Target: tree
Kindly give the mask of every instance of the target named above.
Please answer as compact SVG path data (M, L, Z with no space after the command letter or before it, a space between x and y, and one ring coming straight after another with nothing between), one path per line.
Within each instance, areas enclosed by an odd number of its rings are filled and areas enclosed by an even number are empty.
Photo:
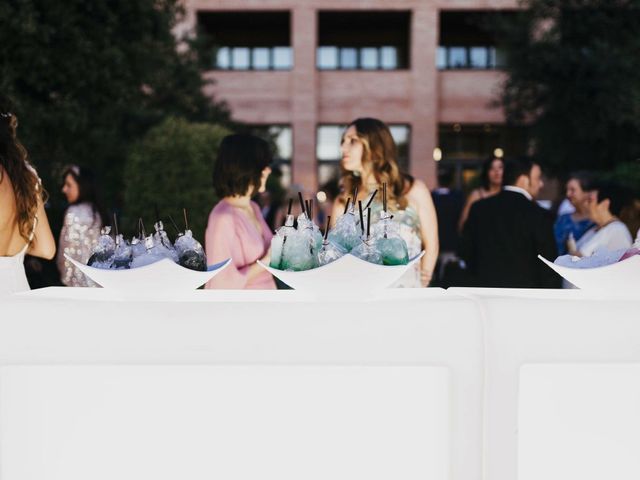
M555 172L561 174L576 169L611 170L616 164L640 160L640 36L637 29L640 24L640 3L636 0L527 0L522 3L524 10L497 24L507 53L507 78L501 97L509 122L530 124L535 157Z
M202 93L203 81L197 49L180 49L172 30L183 14L179 0L67 0L63 2L40 0L4 0L0 7L0 89L15 100L20 124L20 135L49 190L57 190L61 168L66 164L73 163L92 167L103 181L109 206L120 205L124 163L131 147L151 127L171 115L184 117L193 121L228 122L228 114L224 106L214 103Z
M191 123L179 118L169 118L161 124L151 129L143 139L134 146L128 159L125 171L125 202L127 206L127 214L123 221L129 234L134 232L138 217L143 217L147 232L152 231L152 225L157 219L155 209L165 223L165 230L172 232L173 228L168 219L169 214L183 228L182 209L186 208L189 213L189 223L196 239L202 242L209 212L217 200L212 185L212 176L213 166L221 139L230 132L221 126L202 123Z

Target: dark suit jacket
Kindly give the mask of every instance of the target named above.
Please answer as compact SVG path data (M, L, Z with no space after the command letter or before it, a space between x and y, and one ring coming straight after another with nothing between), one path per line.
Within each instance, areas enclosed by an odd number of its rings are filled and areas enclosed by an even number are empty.
M459 246L458 222L464 206L464 199L462 193L458 190L453 190L443 193L439 190L432 191L432 197L437 216L440 252L454 252L458 250Z
M553 232L553 222L550 214L520 193L503 190L495 196L478 201L473 204L464 228L460 255L465 260L473 285L485 287L545 288L560 288L560 279L553 271L537 258L538 253L551 260L555 259L557 253Z

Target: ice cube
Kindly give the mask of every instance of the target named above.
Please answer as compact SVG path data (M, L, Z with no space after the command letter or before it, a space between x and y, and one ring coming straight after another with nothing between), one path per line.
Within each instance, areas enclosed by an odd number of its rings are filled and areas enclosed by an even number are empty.
M361 235L361 230L359 224L359 220L357 220L352 210L338 219L334 228L330 231L328 236L329 240L343 247L348 252L358 245L362 242Z
M374 239L371 239L363 241L350 252L353 255L361 259L371 263L382 265L383 261L381 253L376 246Z
M342 246L329 240L323 241L323 245L318 254L318 261L320 266L325 265L334 261L348 253Z

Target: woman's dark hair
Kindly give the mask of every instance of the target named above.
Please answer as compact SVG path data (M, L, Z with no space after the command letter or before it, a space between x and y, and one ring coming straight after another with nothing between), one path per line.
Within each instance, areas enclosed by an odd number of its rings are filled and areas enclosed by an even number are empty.
M624 207L628 206L631 202L632 197L629 190L617 183L608 181L595 181L588 190L597 192L597 202L599 203L606 199L610 201L609 209L611 213L616 216L619 216Z
M397 202L398 208L405 208L408 202L405 195L414 182L414 178L401 170L398 163L396 146L388 126L383 122L374 118L358 118L350 123L348 127L354 126L358 137L363 144L363 151L362 164L368 163L379 185L386 183L388 188L388 196L389 204L394 206ZM351 194L355 187L362 188L362 178L353 172L343 171L342 183L345 197Z
M75 165L70 165L65 168L62 175L63 183L68 174L72 177L78 185L79 194L77 200L72 204L89 203L93 209L94 218L98 216L103 226L109 224L109 220L103 207L93 171L86 167L82 167Z
M567 178L567 182L571 180L576 180L580 186L583 191L587 191L592 190L592 185L594 181L594 177L592 173L585 171L575 171L570 174Z
M33 223L37 213L39 199L46 202L46 193L42 188L39 177L29 161L27 151L17 138L18 119L11 101L3 96L0 96L0 165L10 180L15 197L18 231L23 238L28 241L33 229ZM3 172L0 170L0 182L4 181Z
M494 161L499 161L504 165L504 161L500 158L494 156L490 156L482 163L481 170L481 174L480 176L482 188L485 190L489 190L491 186L489 179L489 171L490 171Z
M261 182L262 171L272 163L272 155L267 142L255 136L246 134L234 134L225 137L220 146L213 170L213 186L217 194L221 198L229 196L244 195L253 187L253 194L257 193Z

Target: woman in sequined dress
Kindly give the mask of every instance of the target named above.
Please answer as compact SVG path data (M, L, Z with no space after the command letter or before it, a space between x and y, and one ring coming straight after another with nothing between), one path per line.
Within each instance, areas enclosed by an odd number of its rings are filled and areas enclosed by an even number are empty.
M35 169L30 164L27 152L17 137L18 120L8 99L0 97L0 296L30 289L23 266L25 253L50 260L55 254L55 243L44 208L45 193Z
M343 135L341 147L342 157L342 193L334 203L332 217L336 219L343 214L347 198L358 188L358 199L365 205L375 190L380 188L383 183L387 183L388 208L400 224L400 234L407 243L410 259L425 249L425 254L415 269L408 272L394 285L402 287L416 287L429 286L438 254L438 233L437 218L431 195L424 182L400 171L397 161L396 147L388 127L380 120L369 118L360 118L351 123ZM378 220L382 205L379 200L371 202L373 223Z
M92 249L100 234L100 229L106 222L106 216L98 200L97 192L93 174L89 169L74 165L66 168L63 174L63 186L62 191L66 197L69 204L64 216L64 221L60 235L57 259L57 264L62 283L68 286L95 286L95 284L76 268L64 257L65 253L83 263L87 262L91 254Z

